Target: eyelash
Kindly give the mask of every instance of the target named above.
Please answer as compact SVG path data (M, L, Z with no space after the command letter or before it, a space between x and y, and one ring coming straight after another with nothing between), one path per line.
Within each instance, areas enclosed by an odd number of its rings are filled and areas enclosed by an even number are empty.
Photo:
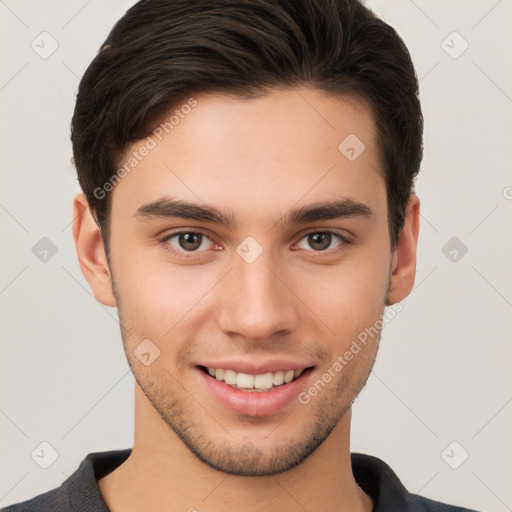
M187 259L195 257L199 253L205 251L198 251L180 252L172 248L168 242L173 238L181 234L199 234L206 238L211 239L208 235L200 230L180 230L166 235L162 238L159 241L165 250L180 258ZM344 249L344 246L351 244L350 240L346 237L334 231L328 230L313 230L303 235L299 241L300 241L312 234L331 234L341 242L342 242L339 246L333 249L320 251L307 251L313 253L315 257L320 257L326 254L335 254Z

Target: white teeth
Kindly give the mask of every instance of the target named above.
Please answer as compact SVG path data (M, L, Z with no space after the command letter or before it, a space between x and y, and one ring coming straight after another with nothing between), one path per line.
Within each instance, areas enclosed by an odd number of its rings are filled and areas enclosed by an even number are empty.
M284 380L284 372L282 371L277 371L279 372L275 372L273 378L273 385L275 385L275 386L283 384Z
M225 383L231 385L235 385L237 381L237 373L233 370L229 370L229 369L224 371L224 379Z
M260 374L255 376L254 381L254 388L259 389L268 389L272 388L273 384L273 374L271 373L267 373L265 374Z
M238 373L237 375L236 382L237 387L242 388L249 388L249 389L254 387L254 376L249 374L242 373Z
M294 370L288 370L284 375L284 382L287 383L291 382L293 380L294 376Z
M223 381L227 384L240 389L260 391L267 391L276 387L290 382L295 378L299 377L303 373L304 369L290 370L286 371L268 372L264 374L253 375L240 372L238 373L230 369L219 369L208 367L207 369L210 376L214 377L218 380Z

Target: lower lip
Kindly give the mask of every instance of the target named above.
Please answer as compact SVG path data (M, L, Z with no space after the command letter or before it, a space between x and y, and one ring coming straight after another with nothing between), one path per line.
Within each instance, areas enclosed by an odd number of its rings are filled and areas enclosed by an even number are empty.
M300 393L304 388L313 368L307 369L295 380L287 384L280 385L269 391L262 392L252 391L244 391L231 387L224 382L216 379L198 368L196 368L209 390L220 403L235 413L255 417L272 415L279 412L296 399Z

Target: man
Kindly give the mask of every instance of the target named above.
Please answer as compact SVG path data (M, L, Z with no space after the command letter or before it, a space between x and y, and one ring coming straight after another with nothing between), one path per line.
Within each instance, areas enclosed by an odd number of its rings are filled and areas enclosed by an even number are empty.
M134 449L90 454L62 486L4 511L223 511L227 510L448 511L469 510L410 494L387 464L372 456L350 452L351 406L368 379L377 353L387 306L396 309L414 285L420 208L413 184L421 163L423 123L416 76L408 51L396 32L356 0L143 0L132 7L115 26L81 81L71 128L74 159L83 192L75 197L73 230L80 266L98 302L118 309L125 352L136 380Z

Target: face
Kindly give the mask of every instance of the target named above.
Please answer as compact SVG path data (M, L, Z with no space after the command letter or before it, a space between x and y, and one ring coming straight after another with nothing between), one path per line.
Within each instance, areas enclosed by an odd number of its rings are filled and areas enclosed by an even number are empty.
M217 469L237 475L268 475L286 470L304 461L350 413L350 407L369 376L378 348L379 334L368 339L348 362L345 355L366 330L379 324L388 296L393 260L388 230L386 187L377 148L373 115L364 102L304 88L295 90L276 90L261 98L246 100L212 94L196 95L196 104L168 131L152 137L156 145L147 151L148 139L136 143L125 156L146 154L113 189L111 224L111 269L126 355L137 382L145 396L141 410L155 409L165 423L200 460ZM251 386L251 375L265 375L254 380L267 391L237 389L209 374L208 369L230 382L234 378L241 387ZM290 370L305 370L290 383L279 384ZM204 208L184 208L185 202Z

